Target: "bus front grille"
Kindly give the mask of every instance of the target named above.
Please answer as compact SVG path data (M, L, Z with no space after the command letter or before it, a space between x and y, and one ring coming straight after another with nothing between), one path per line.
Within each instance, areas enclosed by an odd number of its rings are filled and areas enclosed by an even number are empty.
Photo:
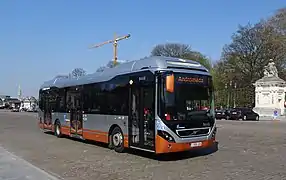
M182 129L176 130L177 134L181 137L183 138L184 137L191 137L204 136L209 134L210 132L210 128L197 128L193 129Z

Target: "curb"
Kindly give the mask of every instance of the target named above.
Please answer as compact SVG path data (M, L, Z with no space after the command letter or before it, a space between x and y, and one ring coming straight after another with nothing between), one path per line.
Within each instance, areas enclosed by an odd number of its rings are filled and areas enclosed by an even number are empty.
M22 158L18 156L17 156L11 152L10 152L6 149L0 144L0 151L2 151L9 156L14 160L17 160L18 161L27 167L28 167L37 171L50 180L59 180L63 179L61 178L57 175L54 175L54 173L50 173L40 168L35 166ZM56 177L57 176L59 177Z

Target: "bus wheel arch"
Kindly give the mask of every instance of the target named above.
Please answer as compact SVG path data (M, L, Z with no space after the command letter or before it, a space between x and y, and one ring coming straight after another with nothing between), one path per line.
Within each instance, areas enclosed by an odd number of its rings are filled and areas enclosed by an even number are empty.
M123 152L125 148L124 147L124 137L123 133L121 129L118 125L112 125L109 131L108 137L109 143L108 141L108 146L110 149L114 149L116 152L121 153Z
M54 132L55 136L59 137L58 138L62 137L61 126L59 119L56 119L54 125Z

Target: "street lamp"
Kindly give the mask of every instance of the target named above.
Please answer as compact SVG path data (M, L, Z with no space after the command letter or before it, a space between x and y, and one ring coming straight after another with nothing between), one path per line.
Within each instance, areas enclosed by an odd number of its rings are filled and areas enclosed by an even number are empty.
M225 91L228 95L228 85L229 84L225 83ZM227 109L228 107L228 100L229 102L228 98L230 97L227 97L227 101L226 105L227 103Z
M234 101L233 99L233 107L236 107L236 91L237 85L235 81L234 84L232 80L230 80L229 83L225 83L225 88L227 95L227 108L230 108L230 99L232 96L231 90L234 85L234 90L233 97Z
M234 86L234 109L236 106L236 91L237 85L235 81Z

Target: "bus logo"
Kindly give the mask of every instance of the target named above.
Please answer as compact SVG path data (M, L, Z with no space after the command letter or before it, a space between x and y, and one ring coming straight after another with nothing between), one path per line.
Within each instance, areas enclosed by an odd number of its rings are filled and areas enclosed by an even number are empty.
M195 130L190 134L192 135L196 135L199 131L200 130Z

